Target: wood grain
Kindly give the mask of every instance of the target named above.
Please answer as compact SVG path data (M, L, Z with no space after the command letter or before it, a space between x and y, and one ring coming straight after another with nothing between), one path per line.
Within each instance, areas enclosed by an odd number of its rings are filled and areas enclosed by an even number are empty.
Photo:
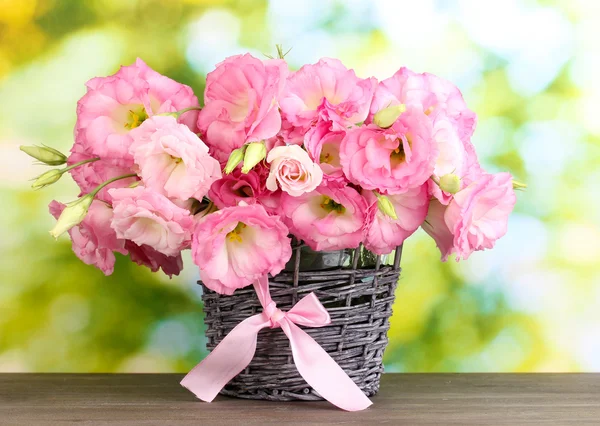
M344 412L325 402L285 402L251 401L219 396L212 404L200 402L178 384L183 375L169 374L0 374L0 425L65 425L79 423L90 425L273 425L277 424L344 425L535 425L600 425L600 374L384 374L380 393L372 398L374 405L366 411L354 413Z

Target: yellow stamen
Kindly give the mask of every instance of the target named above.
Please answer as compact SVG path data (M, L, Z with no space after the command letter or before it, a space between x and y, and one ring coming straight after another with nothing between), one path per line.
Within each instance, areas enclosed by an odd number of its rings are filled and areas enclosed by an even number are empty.
M346 210L344 206L343 205L336 202L330 198L326 196L323 196L323 200L320 206L322 208L328 212L332 212L334 211L339 214L344 214Z
M227 235L228 240L232 242L242 242L242 238L241 234L243 230L247 225L239 221L234 230L230 231Z

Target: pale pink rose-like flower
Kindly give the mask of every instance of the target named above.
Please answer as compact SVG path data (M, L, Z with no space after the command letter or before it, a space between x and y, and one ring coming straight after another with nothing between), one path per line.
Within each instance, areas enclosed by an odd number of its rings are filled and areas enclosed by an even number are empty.
M270 165L270 172L266 182L266 187L271 191L276 191L279 187L285 192L293 196L299 196L307 192L312 192L321 182L323 177L323 173L320 167L311 160L307 152L297 145L274 147L268 154L266 160Z
M365 126L349 130L342 141L340 151L340 161L346 176L352 183L359 185L364 189L375 190L388 194L399 194L411 188L420 186L429 179L433 171L437 154L437 147L432 137L432 126L431 119L418 109L410 108L400 116L398 120L389 128L381 129L374 125Z
M300 135L304 135L317 120L330 122L334 130L340 130L364 121L368 114L371 101L377 82L375 78L360 79L353 70L348 70L338 59L323 58L315 64L305 65L289 77L280 104L282 115L288 124L284 124L285 132L290 139L287 143L292 143Z
M508 173L485 174L466 188L455 194L454 198L447 207L436 201L431 202L426 222L423 226L424 230L430 234L440 249L444 262L450 254L455 253L458 261L461 257L466 260L472 252L492 248L497 240L507 233L508 218L513 209L516 202L516 197L513 189L512 176Z
M418 108L428 114L435 112L442 112L453 121L456 126L459 138L463 141L468 141L474 131L476 124L476 114L468 108L459 89L448 81L429 73L418 74L404 67L391 77L380 82L375 91L370 109L370 119L377 112L387 107L402 104Z
M207 146L186 125L178 123L173 116L154 116L132 131L133 142L130 147L130 151L139 170L144 186L161 193L172 199L183 200L194 198L201 200L208 192L212 183L222 177L220 163L209 155Z
M364 244L367 249L377 254L387 254L392 252L395 248L403 243L405 239L412 235L424 221L428 210L429 198L426 185L409 189L406 193L386 196L394 207L397 219L393 219L384 213L378 208L376 195L371 191L363 191L363 195L369 205L365 239Z
M114 251L123 254L128 254L124 247L125 241L117 238L114 230L110 227L110 223L113 216L113 210L103 202L99 201L93 201L84 220L78 225L72 228L68 232L72 241L72 248L77 257L86 264L95 266L102 271L105 275L109 275L113 273L115 261ZM49 206L50 213L57 219L65 208L65 205L56 201L52 201Z
M293 234L304 242L314 250L319 251L336 250L357 247L363 238L363 229L367 216L367 204L365 200L357 191L350 187L324 186L322 185L312 192L296 197L283 193L281 199L281 206L286 218L285 220Z
M183 263L181 255L167 256L155 250L151 247L146 245L139 246L132 241L128 240L125 243L125 249L127 250L132 261L139 265L148 267L153 272L157 272L160 268L167 275L171 277L180 273L183 268Z
M347 131L331 131L329 123L325 122L320 122L306 133L304 140L304 145L312 160L319 164L324 174L324 178L329 182L335 182L343 185L347 183L340 161L340 149L341 143Z
M119 238L130 240L140 246L146 245L167 256L176 256L184 249L189 248L194 224L194 220L189 211L178 206L163 195L142 186L134 188L126 188L112 189L108 192L112 198L114 214L111 225Z
M194 232L192 246L192 256L195 264L199 266L201 280L209 288L221 294L231 295L237 289L251 284L260 277L267 274L276 275L284 268L292 253L288 229L278 216L270 216L261 205L255 204L229 207L208 215L199 222Z
M122 160L130 160L129 147L132 141L130 130L137 127L149 117L157 113L172 112L199 104L191 88L159 74L148 67L141 59L137 59L135 64L123 67L113 76L93 78L86 83L87 93L78 101L75 134L76 145L80 145L80 151L103 159L114 158ZM193 125L196 114L191 112L182 116L186 124Z
M205 94L205 105L198 117L198 126L213 155L221 162L226 162L231 152L248 142L261 141L275 136L281 128L281 118L278 106L278 100L283 90L288 72L287 64L282 60L260 60L248 54L229 57L218 65L216 69L207 75Z

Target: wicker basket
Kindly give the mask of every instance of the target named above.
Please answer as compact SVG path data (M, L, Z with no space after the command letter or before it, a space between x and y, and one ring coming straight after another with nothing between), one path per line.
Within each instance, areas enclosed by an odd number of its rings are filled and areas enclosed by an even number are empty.
M387 257L376 256L362 248L337 252L316 253L304 246L296 245L292 258L284 271L269 280L271 296L281 310L287 311L300 299L313 291L329 313L332 321L330 325L319 328L302 328L318 342L355 382L368 397L377 393L383 368L382 357L388 341L387 336L395 290L400 274L401 247ZM251 363L222 390L221 394L243 398L280 401L299 400L321 400L321 396L310 387L299 374L293 362L289 342L281 329L264 329L259 335L256 353ZM203 287L207 348L211 351L239 322L263 310L252 287L238 290L231 296L223 296Z

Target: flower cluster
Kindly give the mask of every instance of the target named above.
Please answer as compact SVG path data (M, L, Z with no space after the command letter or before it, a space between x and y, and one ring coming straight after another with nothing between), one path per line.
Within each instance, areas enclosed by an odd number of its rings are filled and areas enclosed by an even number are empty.
M376 254L390 253L421 226L436 242L445 261L450 255L465 259L474 251L492 248L496 240L506 234L508 218L515 204L514 182L508 173L489 174L481 168L471 141L477 116L468 108L459 90L447 81L428 73L418 74L403 67L388 79L360 78L337 59L324 59L291 73L284 59L260 60L248 54L229 57L207 75L203 109L191 89L153 71L141 59L108 77L94 78L87 83L87 92L78 103L74 145L68 157L48 147L22 147L24 151L47 165L67 165L42 174L33 185L36 189L53 183L68 171L82 190L79 199L66 205L53 201L49 210L58 220L52 236L69 231L76 256L110 275L115 265L115 253L129 255L134 262L171 275L181 272L181 252L189 248L205 285L226 295L266 274L278 274L291 257L291 236L319 252L364 246Z

